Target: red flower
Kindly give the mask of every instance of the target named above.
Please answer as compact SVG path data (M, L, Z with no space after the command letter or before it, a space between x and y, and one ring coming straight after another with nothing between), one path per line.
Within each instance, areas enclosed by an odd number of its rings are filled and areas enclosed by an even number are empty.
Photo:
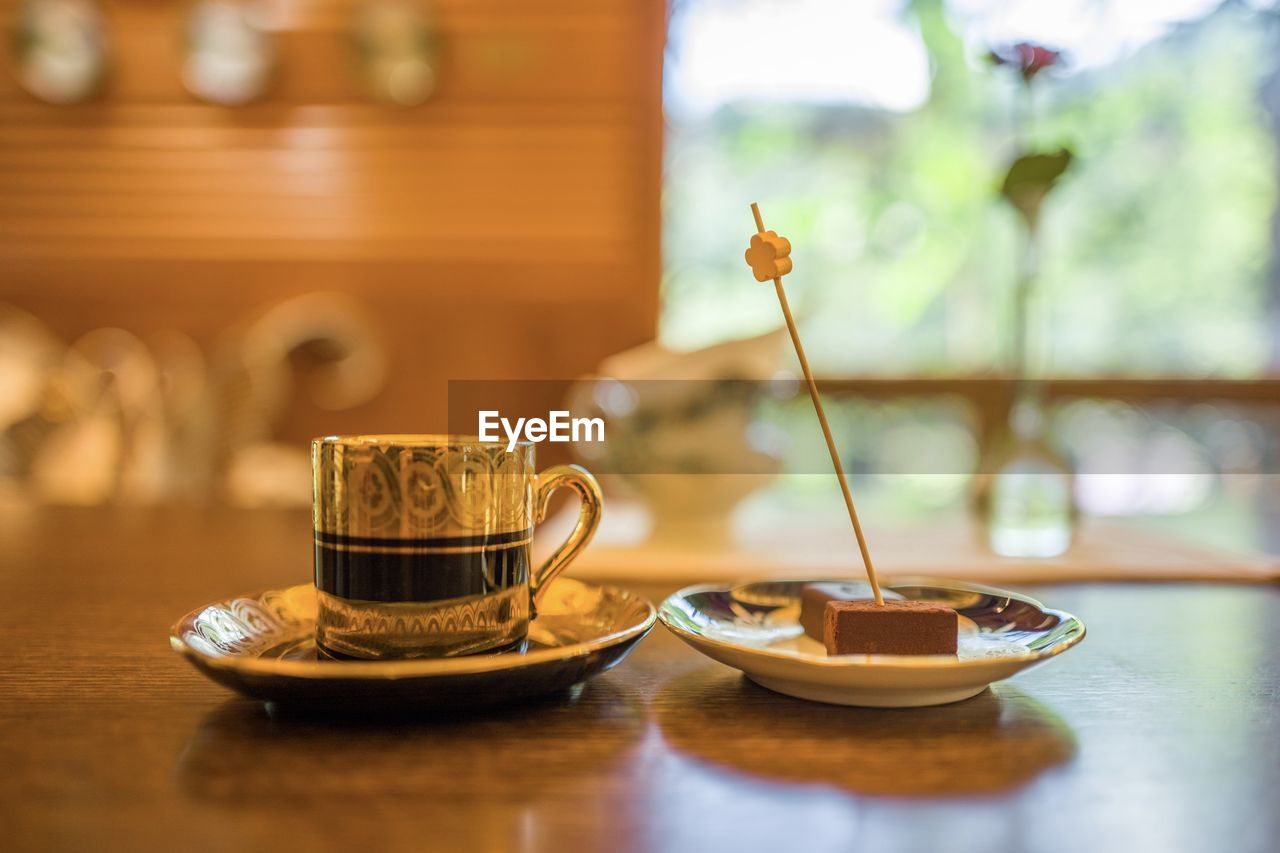
M1022 42L993 49L989 55L990 62L998 66L1010 66L1016 69L1025 81L1029 82L1043 70L1061 64L1062 60L1061 52L1044 46L1026 42Z

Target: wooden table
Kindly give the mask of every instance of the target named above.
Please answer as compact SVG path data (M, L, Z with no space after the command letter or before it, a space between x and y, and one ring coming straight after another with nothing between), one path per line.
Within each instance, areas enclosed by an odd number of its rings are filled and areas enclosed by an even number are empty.
M1033 851L1273 851L1280 841L1280 587L1257 585L1083 585L1034 588L1031 593L1084 617L1090 632L1084 644L1061 659L958 705L918 710L865 710L828 707L774 695L694 653L658 627L627 661L577 694L523 707L390 725L280 719L204 680L167 647L168 624L191 607L239 591L298 582L309 574L309 519L303 514L218 511L13 510L0 518L0 585L6 653L0 666L0 848L7 850L487 850L686 849Z

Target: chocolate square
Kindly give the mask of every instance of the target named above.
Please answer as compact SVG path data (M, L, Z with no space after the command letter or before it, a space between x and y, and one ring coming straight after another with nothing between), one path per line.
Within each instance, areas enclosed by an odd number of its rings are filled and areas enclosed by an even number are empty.
M854 581L828 581L806 584L801 590L801 603L799 621L806 635L819 642L824 642L824 629L825 609L828 602L837 601L869 600L874 598L874 593L869 583ZM900 595L888 590L883 590L882 594L885 599L901 599Z
M908 600L886 601L881 605L873 601L829 601L825 607L824 642L828 655L868 654L924 655L955 654L957 650L958 618L956 611L936 603Z

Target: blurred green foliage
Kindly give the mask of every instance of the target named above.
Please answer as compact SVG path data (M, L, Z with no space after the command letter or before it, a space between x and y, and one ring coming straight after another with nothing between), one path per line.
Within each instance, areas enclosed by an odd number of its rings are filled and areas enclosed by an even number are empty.
M795 272L787 281L811 357L822 372L963 374L1000 368L1007 353L1019 227L1016 211L999 201L1000 181L1015 151L1014 105L1019 87L966 48L938 0L916 0L905 8L935 66L930 100L918 110L900 114L870 108L738 103L699 120L673 124L668 137L663 340L675 346L696 347L773 328L781 321L771 287L754 283L741 258L753 227L748 202L760 200L766 224L793 240ZM1035 146L1044 151L1067 145L1078 158L1042 211L1040 273L1032 315L1032 370L1059 375L1086 374L1248 376L1264 372L1268 355L1267 270L1271 252L1270 223L1277 196L1275 140L1257 94L1273 67L1273 30L1244 5L1228 4L1107 66L1035 81Z

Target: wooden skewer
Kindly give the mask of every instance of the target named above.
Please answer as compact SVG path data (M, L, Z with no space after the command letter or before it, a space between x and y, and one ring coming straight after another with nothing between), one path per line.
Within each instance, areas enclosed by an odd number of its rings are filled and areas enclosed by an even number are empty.
M877 604L883 605L884 601L856 509L820 397L785 294L781 275L773 279L778 299L819 421L857 540L868 579L872 587ZM757 203L752 202L751 208L758 231L763 234L766 230Z

